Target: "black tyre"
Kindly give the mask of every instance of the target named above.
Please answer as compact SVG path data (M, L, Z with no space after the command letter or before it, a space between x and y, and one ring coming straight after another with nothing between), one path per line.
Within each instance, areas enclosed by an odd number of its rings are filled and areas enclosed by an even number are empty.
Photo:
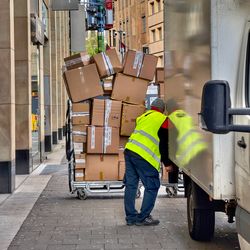
M214 234L215 218L215 211L210 207L212 206L207 206L211 208L208 209L204 208L204 204L200 204L200 206L196 203L203 202L206 195L206 199L209 203L208 199L208 195L199 187L194 183L191 182L189 186L189 187L187 195L187 211L188 225L189 233L192 239L199 241L207 241L211 240Z
M78 190L77 193L77 195L80 200L84 200L87 199L87 195L85 191L81 190Z

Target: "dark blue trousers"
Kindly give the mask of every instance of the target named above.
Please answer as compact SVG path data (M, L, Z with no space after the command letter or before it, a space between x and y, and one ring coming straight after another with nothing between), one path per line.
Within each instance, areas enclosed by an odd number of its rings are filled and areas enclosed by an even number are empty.
M125 185L125 191L124 202L126 217L126 222L140 222L150 215L151 211L153 210L158 192L160 186L159 173L153 166L143 159L125 153L125 157L126 169L124 181ZM139 179L141 180L145 188L144 195L141 207L140 213L139 214L135 208L135 203L136 195L138 187Z

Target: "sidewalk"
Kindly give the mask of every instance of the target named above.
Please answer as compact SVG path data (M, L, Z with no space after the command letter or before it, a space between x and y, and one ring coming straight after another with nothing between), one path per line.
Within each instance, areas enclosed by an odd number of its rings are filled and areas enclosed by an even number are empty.
M25 180L18 190L0 205L0 249L6 249L10 242L9 250L27 250L31 249L42 250L101 249L109 250L114 249L135 249L140 250L175 249L210 250L208 249L222 250L239 249L237 237L235 230L235 224L228 224L224 214L217 214L215 237L211 242L202 243L191 240L187 232L186 209L186 200L183 198L167 198L163 190L159 195L153 215L161 220L160 225L155 227L146 227L126 226L124 220L123 202L122 195L117 195L97 197L88 197L87 200L78 200L76 196L69 193L68 186L67 166L66 162L63 158L65 151L62 146L57 152L49 155L47 160L43 167L39 169ZM141 198L137 200L138 206L141 201Z

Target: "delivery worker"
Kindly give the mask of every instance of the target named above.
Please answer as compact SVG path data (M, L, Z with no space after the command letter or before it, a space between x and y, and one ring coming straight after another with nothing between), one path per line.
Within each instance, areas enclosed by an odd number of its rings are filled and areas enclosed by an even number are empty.
M126 144L124 153L125 157L126 168L124 181L125 185L125 192L124 201L127 225L148 226L159 225L159 220L155 219L151 216L151 212L154 208L155 202L160 185L159 175L161 160L165 166L170 165L168 159L168 148L167 141L168 143L167 116L163 114L165 110L165 104L162 99L156 98L151 105L151 109L140 116L136 120L136 128L129 138L128 143ZM145 190L140 212L138 213L135 207L135 202L139 179L141 180L144 186Z
M170 144L174 143L177 145L169 148L174 148L177 150L174 152L170 152L171 155L175 157L174 161L177 165L179 167L183 168L187 166L190 162L190 161L195 159L197 155L203 152L207 149L207 145L199 132L195 128L192 117L182 109L179 109L177 103L172 99L167 101L168 118L169 120L168 126L169 130L173 130L169 133L173 135L169 136ZM178 175L177 176L178 179Z

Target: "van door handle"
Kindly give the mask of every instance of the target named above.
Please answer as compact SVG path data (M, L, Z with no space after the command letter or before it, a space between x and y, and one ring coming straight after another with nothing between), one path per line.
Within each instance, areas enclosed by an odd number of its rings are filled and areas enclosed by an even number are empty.
M237 144L239 147L246 149L247 145L246 144L243 136L242 135L241 140L238 141Z

